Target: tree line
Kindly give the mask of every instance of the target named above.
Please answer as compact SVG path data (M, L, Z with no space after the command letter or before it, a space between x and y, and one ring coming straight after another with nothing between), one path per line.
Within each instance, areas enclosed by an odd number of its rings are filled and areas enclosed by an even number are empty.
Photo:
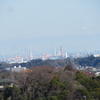
M82 58L78 58L74 59L75 62L80 65L85 66L91 66L99 68L100 66L100 57L95 57L92 55L90 55L90 56Z
M59 69L58 71L55 67L47 66L41 66L33 67L32 71L31 72L23 73L25 72L4 73L0 73L0 77L1 79L5 78L9 78L14 80L15 81L15 85L12 86L14 87L5 86L5 90L2 92L0 92L0 99L3 100L66 100L70 99L75 100L84 100L86 97L86 100L92 100L92 99L96 100L100 100L100 76L94 77L96 76L89 77L87 76L82 72L72 68L70 65L68 65L63 69Z
M64 67L69 64L73 67L75 68L76 67L80 65L83 66L92 66L98 68L100 68L100 57L95 57L92 55L82 58L76 58L70 59L72 58L60 59L52 60L48 59L46 60L38 59L34 59L30 61L29 61L26 63L19 63L21 64L17 63L9 64L5 62L1 62L0 65L0 70L4 69L5 68L9 68L7 67L11 68L15 66L17 66L21 65L22 67L26 67L30 69L33 67L40 66L49 65L50 66L57 67L61 66L59 67Z

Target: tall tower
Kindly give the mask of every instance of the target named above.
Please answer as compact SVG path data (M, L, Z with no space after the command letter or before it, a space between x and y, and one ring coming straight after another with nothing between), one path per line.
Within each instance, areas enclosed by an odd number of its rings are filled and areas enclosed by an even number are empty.
M60 56L62 56L62 47L60 45Z
M56 56L56 47L54 45L54 56Z
M25 57L27 57L27 50L25 45Z
M29 56L31 61L33 58L33 56L31 47L30 46L30 51Z
M65 58L69 57L68 56L68 53L66 51L65 53Z

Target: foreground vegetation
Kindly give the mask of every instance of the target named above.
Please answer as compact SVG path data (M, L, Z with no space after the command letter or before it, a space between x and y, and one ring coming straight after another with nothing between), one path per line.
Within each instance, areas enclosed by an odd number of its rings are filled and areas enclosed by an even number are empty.
M63 69L55 69L54 67L48 66L42 66L34 67L32 71L31 72L23 73L24 72L16 73L10 73L0 74L0 78L9 78L14 80L15 81L15 85L13 87L5 86L5 90L2 92L0 92L0 99L3 100L67 100L70 98L74 100L84 100L84 99L88 100L92 100L92 99L96 100L100 100L100 76L94 77L88 77L83 73L74 69L69 65L68 65Z

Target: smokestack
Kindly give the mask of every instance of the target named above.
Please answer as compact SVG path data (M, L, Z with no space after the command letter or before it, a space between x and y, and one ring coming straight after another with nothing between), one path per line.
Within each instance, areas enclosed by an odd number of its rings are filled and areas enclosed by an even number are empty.
M62 47L60 45L60 56L62 56Z
M34 59L33 58L31 47L30 48L30 60Z
M66 51L65 53L65 58L69 57L68 56L68 53Z
M54 45L54 56L56 56L56 47Z

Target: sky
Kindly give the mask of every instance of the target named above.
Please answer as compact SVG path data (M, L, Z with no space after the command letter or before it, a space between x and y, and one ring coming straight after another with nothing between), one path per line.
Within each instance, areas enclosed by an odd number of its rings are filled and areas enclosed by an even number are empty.
M62 50L65 51L69 52L73 52L77 51L78 52L82 52L86 51L89 52L100 51L100 38L99 40L100 34L100 0L0 0L0 51L0 55L22 54L25 54L25 52L29 53L29 48L31 47L34 56L35 55L40 54L44 52L53 54L54 46L55 46L57 51L59 51L60 46L62 46Z

